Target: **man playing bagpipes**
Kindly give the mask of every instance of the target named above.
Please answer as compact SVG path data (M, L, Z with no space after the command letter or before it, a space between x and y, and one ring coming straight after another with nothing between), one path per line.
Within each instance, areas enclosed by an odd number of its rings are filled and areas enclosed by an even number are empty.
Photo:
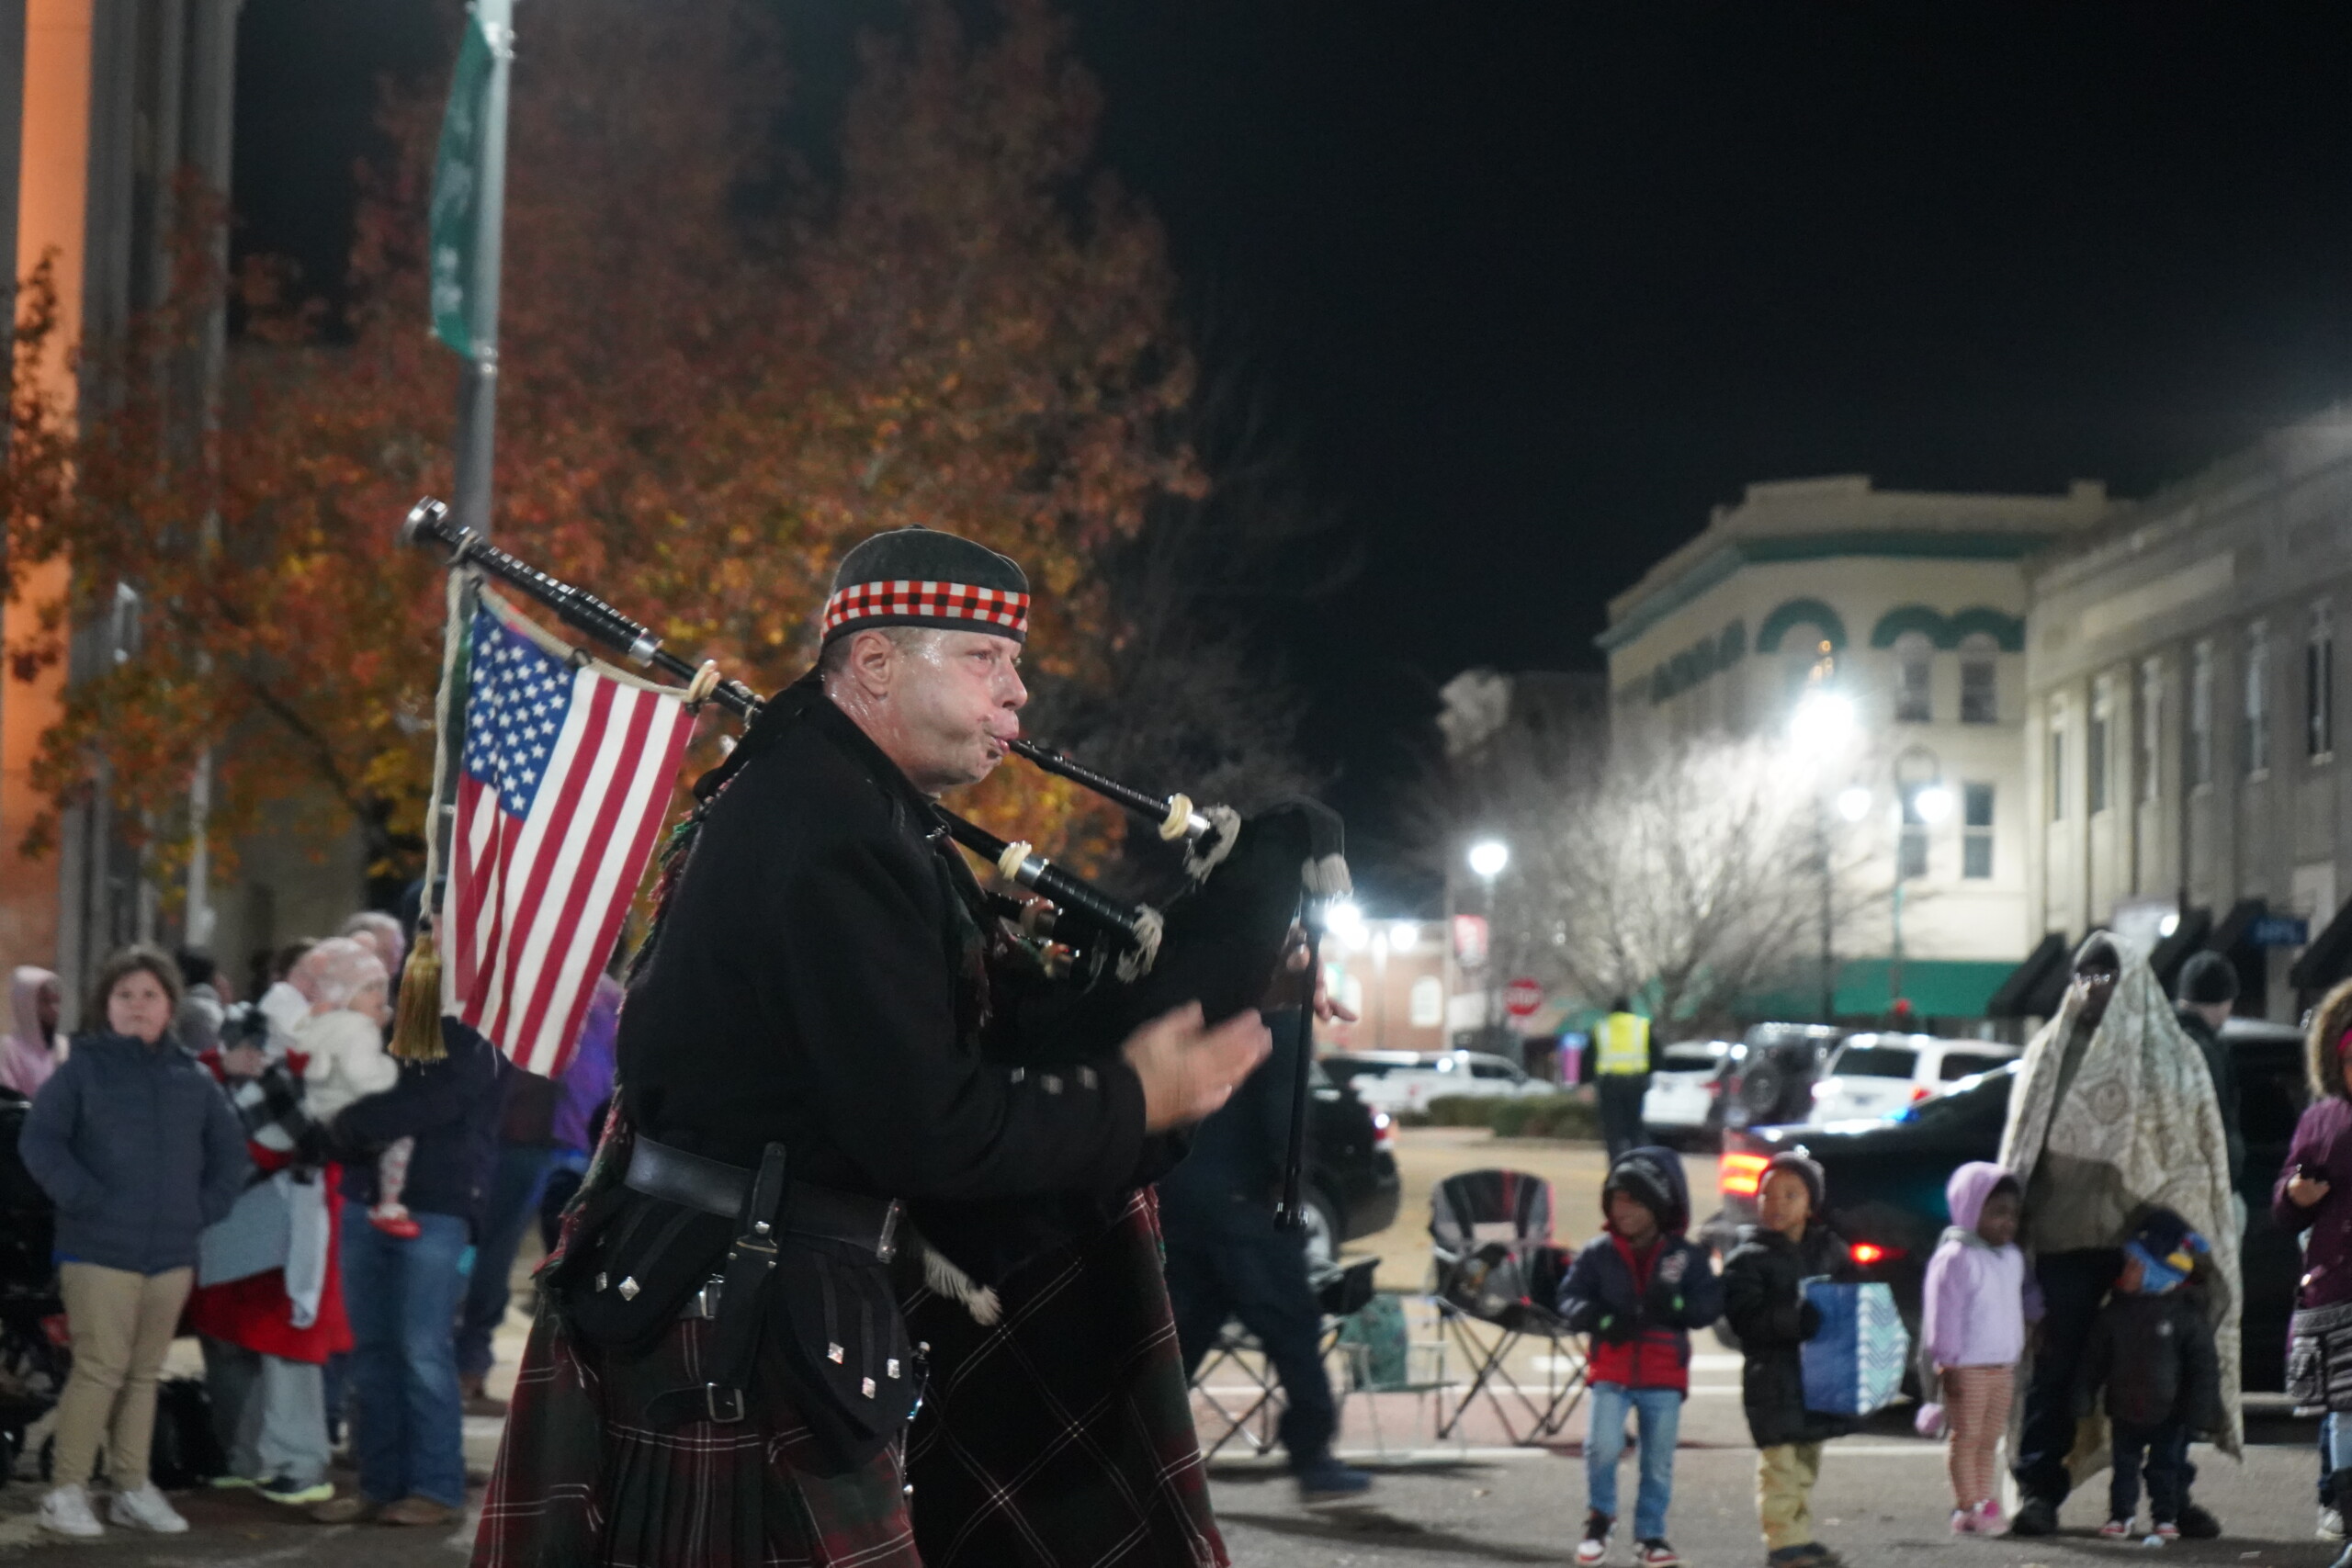
M1012 561L944 533L908 528L871 537L844 557L825 608L818 669L770 700L726 761L700 783L690 845L673 861L620 1018L617 1106L543 1286L474 1554L477 1565L935 1564L970 1556L955 1520L910 1518L904 1434L925 1385L925 1343L908 1329L901 1299L999 1338L1055 1319L1055 1280L1087 1273L1088 1322L1115 1329L1053 1348L1048 1360L1118 1358L1060 1381L1114 1407L1057 1410L1057 1428L996 1433L1052 1483L1043 1529L1065 1508L1076 1551L1046 1541L1038 1562L1105 1562L1086 1530L1127 1542L1119 1562L1221 1563L1144 1194L1171 1131L1204 1117L1267 1053L1267 1031L1252 1010L1207 1029L1197 1006L1162 1014L1059 1071L1012 1064L982 1048L998 1002L1003 928L941 826L933 797L986 777L1017 732L1029 586ZM925 1271L905 1216L936 1205L944 1226L998 1239L966 1251L978 1280L939 1247ZM1108 1215L1108 1228L1042 1226L1033 1246L1008 1243L1032 1214ZM928 1371L939 1400L972 1348L944 1346ZM1140 1432L1138 1454L1101 1451Z

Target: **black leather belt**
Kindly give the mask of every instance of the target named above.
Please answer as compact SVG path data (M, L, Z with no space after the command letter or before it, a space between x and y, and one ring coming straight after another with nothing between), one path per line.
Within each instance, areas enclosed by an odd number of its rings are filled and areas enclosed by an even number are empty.
M624 1185L639 1192L728 1218L737 1218L755 1172L679 1150L640 1134L636 1137ZM793 1180L787 1184L781 1208L780 1228L785 1234L836 1241L871 1252L879 1261L889 1262L896 1254L895 1234L901 1209L899 1201L854 1194Z

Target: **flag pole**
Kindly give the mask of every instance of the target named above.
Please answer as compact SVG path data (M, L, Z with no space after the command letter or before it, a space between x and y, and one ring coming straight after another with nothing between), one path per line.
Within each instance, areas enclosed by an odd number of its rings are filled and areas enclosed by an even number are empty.
M472 0L470 25L479 30L489 55L475 158L471 245L465 282L466 363L460 387L455 485L455 510L458 522L486 538L491 536L498 369L498 341L510 69L513 52L513 0ZM462 76L453 91L451 115L458 113L456 93L467 87Z
M462 357L455 446L455 500L458 515L481 537L492 533L499 356L498 342L514 0L470 0L436 155L430 205L429 306L434 334ZM466 662L465 643L478 604L473 574L464 572L451 605L441 695L436 713L436 763L426 823L426 872L419 900L417 937L403 976L397 1043L425 1057L437 1052L442 993L441 964L433 937L440 899L436 873L447 863L456 815L456 778L441 760L462 752L465 701L452 686Z

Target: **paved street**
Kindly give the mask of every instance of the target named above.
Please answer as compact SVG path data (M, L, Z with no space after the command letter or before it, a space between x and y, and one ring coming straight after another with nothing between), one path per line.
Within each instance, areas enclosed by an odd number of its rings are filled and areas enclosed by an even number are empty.
M1345 1399L1341 1449L1379 1473L1379 1489L1361 1506L1309 1510L1301 1506L1278 1459L1255 1456L1246 1437L1229 1440L1211 1463L1216 1500L1234 1561L1247 1568L1372 1568L1565 1562L1584 1513L1581 1407L1552 1448L1513 1448L1493 1404L1475 1404L1455 1440L1433 1439L1435 1395L1389 1393ZM1911 1436L1905 1413L1830 1448L1816 1500L1826 1536L1859 1565L1925 1562L1933 1551L1983 1568L2060 1568L2141 1551L2096 1540L2099 1496L2077 1502L2068 1514L2071 1533L2045 1542L1952 1541L1944 1530L1948 1506L1941 1448ZM117 1532L96 1547L39 1543L30 1523L38 1490L21 1483L0 1492L0 1555L33 1562L79 1560L145 1568L331 1562L343 1568L460 1562L470 1532L313 1528L251 1496L200 1495L178 1499L198 1529L169 1541ZM2257 1419L2245 1465L2200 1451L2199 1495L2231 1528L2224 1541L2165 1549L2167 1561L2266 1568L2321 1568L2335 1552L2312 1539L2312 1427L2272 1416ZM1738 1405L1738 1359L1702 1336L1683 1422L1672 1537L1694 1565L1759 1563L1751 1498L1754 1458ZM1591 1146L1496 1142L1463 1129L1408 1130L1399 1143L1407 1191L1398 1224L1352 1249L1380 1254L1384 1285L1418 1288L1425 1268L1428 1188L1449 1171L1497 1164L1533 1171L1554 1180L1564 1241L1590 1234L1603 1161ZM1242 1368L1227 1367L1208 1379L1210 1395L1237 1410L1257 1393ZM1512 1371L1532 1384L1565 1373L1537 1345L1511 1358ZM1418 1371L1459 1383L1467 1374L1462 1347L1450 1345L1439 1367L1435 1351L1419 1354ZM497 1421L469 1418L469 1461L484 1470L496 1446ZM1436 1340L1434 1317L1408 1297L1408 1334L1418 1343ZM510 1378L522 1326L519 1305L500 1342L501 1373ZM1713 1159L1694 1156L1688 1167L1700 1202L1711 1201ZM1204 1399L1197 1407L1204 1440L1221 1431ZM1634 1476L1630 1454L1621 1478L1629 1509ZM193 1342L181 1342L175 1356L193 1367Z

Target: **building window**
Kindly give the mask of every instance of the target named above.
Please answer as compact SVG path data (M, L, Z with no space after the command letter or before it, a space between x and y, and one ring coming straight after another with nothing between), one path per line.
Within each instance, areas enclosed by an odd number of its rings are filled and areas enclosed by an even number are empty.
M2052 712L2048 730L2045 775L2048 793L2048 812L2050 820L2056 822L2065 818L2064 759L2064 723L2063 710Z
M1932 721L1932 695L1933 644L1923 633L1905 633L1895 641L1896 671L1895 720L1906 723L1924 723Z
M1978 632L1962 642L1960 719L1962 724L1995 724L1999 722L1997 673L1997 645L1991 637Z
M2269 705L2267 673L2267 632L2266 623L2256 622L2247 630L2244 690L2241 759L2244 773L2250 777L2266 776L2270 767Z
M2160 660L2147 660L2140 669L2140 692L2138 771L2138 798L2145 804L2159 799L2163 731L2163 671Z
M2186 730L2185 770L2188 788L2209 787L2212 781L2213 662L2211 643L2199 641L2192 649L2188 721Z
M1908 880L1925 876L1928 867L1928 823L1917 804L1920 785L1905 786L1901 792L1901 824L1898 848L1897 880Z
M1985 879L1993 876L1995 785L1984 783L1971 783L1963 784L1963 851L1962 877L1969 879Z
M2333 749L2333 626L2331 606L2323 604L2313 606L2306 653L2305 688L2307 755L2315 761L2330 758Z
M2089 812L2094 815L2108 809L2109 749L2112 704L2112 680L2103 677L2096 682L2086 734L2086 782Z

